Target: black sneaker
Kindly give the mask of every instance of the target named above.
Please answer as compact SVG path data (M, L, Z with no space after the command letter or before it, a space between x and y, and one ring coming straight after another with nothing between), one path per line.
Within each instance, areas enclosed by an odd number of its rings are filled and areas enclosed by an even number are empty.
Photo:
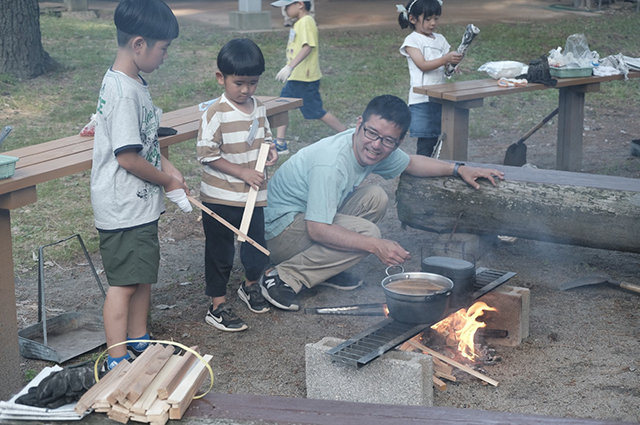
M290 286L281 280L277 274L274 276L267 276L265 271L258 282L261 288L262 294L272 305L282 309L295 311L299 309L299 305L297 301L297 294Z
M243 282L237 292L238 292L239 298L244 301L247 306L252 312L257 313L264 313L270 311L269 303L265 299L262 294L260 285L257 283L247 286Z
M213 305L210 305L205 321L209 324L221 330L231 332L238 332L247 329L248 327L235 313L226 303L222 303L213 311Z
M326 286L341 290L354 290L360 286L365 282L349 272L342 272L328 279L324 282L318 283L317 286Z

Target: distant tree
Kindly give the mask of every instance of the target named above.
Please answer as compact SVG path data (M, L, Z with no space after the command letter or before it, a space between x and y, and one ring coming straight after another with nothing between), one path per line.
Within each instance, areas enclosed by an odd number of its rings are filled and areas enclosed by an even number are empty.
M42 46L40 29L38 0L0 0L0 73L9 74L24 79L34 78L45 73L54 62Z

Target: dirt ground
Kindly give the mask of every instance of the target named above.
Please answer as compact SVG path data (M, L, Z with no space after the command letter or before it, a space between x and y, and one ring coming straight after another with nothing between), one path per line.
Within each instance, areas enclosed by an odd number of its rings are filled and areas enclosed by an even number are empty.
M434 392L434 405L439 406L633 422L640 421L640 296L614 287L602 285L562 292L557 288L562 282L593 273L607 273L615 278L640 284L640 255L519 239L514 244L498 243L484 246L476 266L516 272L509 285L529 288L531 292L530 335L519 347L493 347L499 360L493 364L481 366L481 371L499 382L498 387L486 386L476 379L460 374L458 383L449 383L447 390ZM380 321L381 317L310 315L303 312L306 307L345 305L385 301L380 282L385 277L383 265L372 255L350 270L367 282L350 293L322 287L300 293L301 312L288 312L275 309L263 315L251 314L235 294L243 276L240 264L236 265L229 286L229 301L250 327L246 332L226 333L218 331L203 323L209 300L204 296L203 237L197 213L183 214L168 204L168 211L162 219L160 232L162 253L160 282L153 289L149 331L158 339L172 339L187 345L199 345L201 352L213 354L214 392L306 397L304 347L327 336L348 339ZM632 171L640 158L631 156L629 142L640 135L640 124L627 118L638 113L630 108L612 113L594 107L585 110L584 171L639 178ZM83 258L72 264L49 264L46 269L47 303L53 315L66 311L101 312L102 298ZM384 237L396 240L413 254L405 265L406 271L419 271L422 257L433 255L432 246L438 235L402 226L392 206L380 225ZM36 321L37 277L33 271L16 271L19 328ZM489 139L470 141L470 161L501 164L506 146L519 138L519 134L492 134ZM552 124L540 131L528 141L530 162L542 168L554 168L556 126ZM346 14L335 10L350 2L319 0L317 4L319 25L328 25L326 10L336 11L335 22ZM490 9L493 19L498 12L521 11L544 1L512 1ZM397 182L371 177L366 183L381 184L393 200ZM478 16L493 3L476 0L472 16ZM22 369L40 370L45 362L25 360ZM415 142L409 139L402 147L410 153L415 152ZM92 259L100 270L101 264L98 255ZM447 7L470 3L453 1ZM372 14L371 23L383 17ZM373 9L378 0L366 3ZM211 5L235 3L213 1Z

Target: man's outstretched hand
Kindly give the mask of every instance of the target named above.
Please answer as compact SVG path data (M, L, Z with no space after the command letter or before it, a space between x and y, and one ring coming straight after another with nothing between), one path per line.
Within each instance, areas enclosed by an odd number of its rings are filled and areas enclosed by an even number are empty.
M459 167L458 172L459 176L467 183L476 189L480 189L480 185L475 181L480 178L485 178L489 180L492 184L492 185L496 186L496 178L504 181L504 173L496 169L488 169L484 168L472 167L464 165Z

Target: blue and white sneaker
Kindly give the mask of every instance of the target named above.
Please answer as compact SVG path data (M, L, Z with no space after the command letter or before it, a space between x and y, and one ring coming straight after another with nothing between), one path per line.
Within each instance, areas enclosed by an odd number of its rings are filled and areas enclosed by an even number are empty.
M287 142L283 140L275 139L275 143L276 149L279 155L285 155L289 154L288 146Z

